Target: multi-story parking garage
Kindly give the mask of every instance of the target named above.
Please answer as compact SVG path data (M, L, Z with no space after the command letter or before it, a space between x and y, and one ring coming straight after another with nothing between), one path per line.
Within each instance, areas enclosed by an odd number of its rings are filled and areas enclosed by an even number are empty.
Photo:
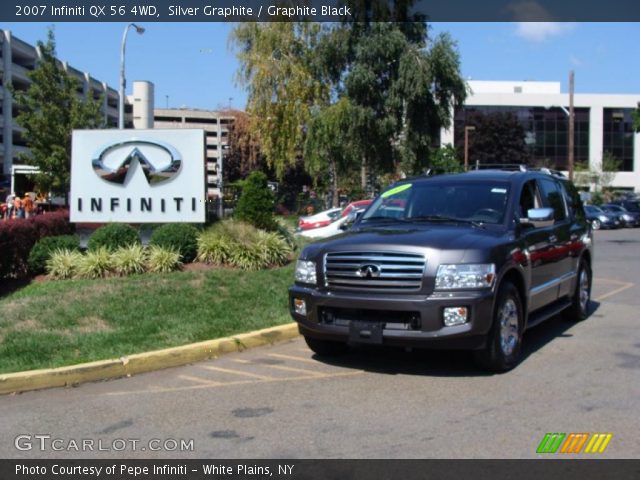
M0 172L7 176L11 174L11 168L14 163L19 163L18 158L20 153L29 152L22 135L23 130L16 122L17 112L7 85L12 84L16 90L26 90L30 84L28 72L34 69L41 55L37 47L23 41L16 37L8 30L0 30ZM106 124L113 127L117 126L118 114L118 92L105 83L94 78L89 74L62 62L63 68L71 75L78 79L78 95L84 98L102 99L103 103L102 108Z

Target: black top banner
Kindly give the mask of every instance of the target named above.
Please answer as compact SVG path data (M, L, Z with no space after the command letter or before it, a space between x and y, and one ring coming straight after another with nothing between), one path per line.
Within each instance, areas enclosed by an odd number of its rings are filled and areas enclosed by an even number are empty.
M626 480L637 480L640 473L640 461L636 460L406 460L204 460L0 460L0 479L5 480L52 480L56 479L73 480L101 479L106 480L209 480L213 479L254 480L428 480L542 480L601 480L605 479Z
M260 0L72 0L1 0L0 5L0 21L11 22L172 22L305 21L328 22L372 20L372 12L376 12L376 17L392 21L409 21L413 19L421 19L433 22L511 22L633 22L640 21L640 2L636 0L502 0L422 0L415 1L393 0ZM380 16L380 12L393 12L395 3L405 5L410 4L409 15L399 18L392 13Z

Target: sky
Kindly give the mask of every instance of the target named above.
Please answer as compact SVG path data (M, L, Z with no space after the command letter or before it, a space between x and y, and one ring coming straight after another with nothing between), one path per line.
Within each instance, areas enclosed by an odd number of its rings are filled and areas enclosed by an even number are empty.
M458 42L463 78L477 80L520 80L561 81L563 93L568 91L569 70L575 70L576 93L603 93L638 94L640 101L640 62L635 48L640 38L640 23L539 23L432 23L431 36L446 31ZM155 84L155 107L215 109L230 107L243 109L246 104L247 93L235 80L238 63L228 41L233 23L142 23L146 30L142 36L131 29L127 38L126 63L127 93L131 94L131 85L133 80L149 80ZM59 23L53 25L56 38L58 57L73 66L118 89L120 62L120 45L125 23ZM49 23L4 23L0 28L11 30L15 36L30 43L45 39Z

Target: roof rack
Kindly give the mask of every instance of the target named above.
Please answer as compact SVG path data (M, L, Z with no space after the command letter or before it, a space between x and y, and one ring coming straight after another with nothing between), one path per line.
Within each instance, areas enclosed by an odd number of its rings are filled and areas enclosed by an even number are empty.
M532 167L525 164L486 164L488 163L482 164L476 161L475 170L488 169L494 169L508 171L518 171L522 172L533 171L538 171L550 175L555 175L565 177L564 173L562 171L548 168L546 167Z

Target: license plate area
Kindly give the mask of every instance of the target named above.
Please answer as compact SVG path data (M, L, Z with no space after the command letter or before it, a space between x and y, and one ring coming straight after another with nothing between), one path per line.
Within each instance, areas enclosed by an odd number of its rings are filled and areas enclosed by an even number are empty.
M359 321L351 321L349 325L349 343L382 344L383 338L383 329L384 325L383 323Z

